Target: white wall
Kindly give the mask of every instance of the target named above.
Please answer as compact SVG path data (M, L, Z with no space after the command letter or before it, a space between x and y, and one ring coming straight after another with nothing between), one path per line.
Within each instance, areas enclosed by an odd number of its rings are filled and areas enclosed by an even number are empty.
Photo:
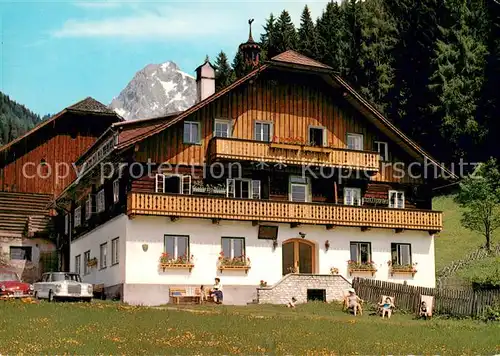
M324 226L305 225L292 229L289 224L280 224L278 235L278 247L273 251L271 240L257 240L258 227L249 222L231 221L221 221L219 225L214 224L208 219L194 219L182 218L174 222L166 217L136 217L128 223L126 250L126 283L211 285L216 276L220 277L223 284L230 285L258 285L262 279L272 285L282 277L282 255L281 246L283 241L293 238L300 238L299 232L306 233L305 239L316 243L316 269L318 273L329 274L332 267L338 268L341 275L349 279L353 278L347 272L347 262L350 258L349 241L363 241L372 243L372 257L377 266L378 271L373 278L394 282L402 282L406 279L408 284L435 287L434 254L434 238L424 231L406 231L396 234L392 229L373 229L363 232L358 228L336 228L328 231ZM159 258L164 249L164 234L190 235L190 250L194 257L195 266L191 272L187 270L159 270ZM217 260L221 249L221 236L246 238L246 253L252 263L247 275L243 271L220 272L216 269ZM391 257L391 242L411 243L413 262L417 263L418 272L414 276L408 275L391 277L387 263ZM327 239L331 244L327 252L324 245ZM360 274L359 276L372 278L370 274ZM147 245L147 251L143 251L143 245Z
M114 218L102 225L75 240L71 243L70 254L70 270L75 273L75 256L81 255L81 264L80 271L83 281L90 283L99 284L103 283L107 287L125 282L125 245L128 219L127 215L122 214ZM95 267L90 268L90 273L84 276L84 252L90 250L90 258L96 257L99 264ZM111 242L115 237L119 237L119 263L112 266L112 251ZM100 245L107 242L107 267L100 270Z

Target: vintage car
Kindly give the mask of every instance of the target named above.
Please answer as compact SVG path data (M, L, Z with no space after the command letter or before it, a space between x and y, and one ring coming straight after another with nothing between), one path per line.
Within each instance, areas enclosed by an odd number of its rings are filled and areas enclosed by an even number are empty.
M34 283L34 294L37 299L47 299L51 302L57 300L66 299L81 300L89 302L92 300L93 294L93 288L92 284L82 283L80 275L75 273L63 272L51 272L47 273L44 273L40 282Z
M6 269L0 269L0 297L17 298L27 297L32 296L33 290L33 285L27 283L23 283L16 272Z

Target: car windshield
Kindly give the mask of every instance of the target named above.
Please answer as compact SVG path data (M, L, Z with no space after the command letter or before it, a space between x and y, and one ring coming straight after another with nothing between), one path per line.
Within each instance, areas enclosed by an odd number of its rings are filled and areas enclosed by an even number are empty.
M10 272L0 272L0 281L19 281L19 278L16 273Z
M81 282L80 276L78 274L62 273L52 274L52 281L61 281L68 280L72 281Z

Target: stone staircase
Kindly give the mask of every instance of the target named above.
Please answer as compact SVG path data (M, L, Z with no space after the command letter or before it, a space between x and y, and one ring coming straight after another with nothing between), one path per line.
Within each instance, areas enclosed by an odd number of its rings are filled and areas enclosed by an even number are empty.
M275 284L269 287L263 287L257 288L257 299L252 303L263 304L287 304L293 296L297 299L297 303L306 303L313 292L317 297L317 292L320 291L324 293L325 301L341 301L344 297L344 291L351 287L351 283L340 275L301 274L288 274Z
M26 193L4 192L0 192L0 237L13 237L18 238L34 236L36 234L46 234L50 232L53 227L51 215L51 211L46 208L52 199L52 195Z

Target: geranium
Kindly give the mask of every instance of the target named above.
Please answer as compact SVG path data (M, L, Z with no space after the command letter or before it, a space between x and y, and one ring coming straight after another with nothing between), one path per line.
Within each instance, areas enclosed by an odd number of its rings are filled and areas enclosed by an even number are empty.
M160 264L191 264L194 258L194 256L192 255L188 256L184 254L184 255L179 256L176 258L172 257L167 253L165 252L161 254L160 259Z
M354 269L369 270L373 270L375 269L375 265L374 261L360 262L352 260L349 260L347 261L349 269Z
M398 264L391 262L393 261L388 261L388 265L392 270L405 271L417 272L416 268L417 264L416 262L411 264Z
M237 257L229 258L231 257L225 257L223 252L221 251L220 255L219 256L219 265L222 266L249 266L250 264L250 259L248 258L244 255Z

